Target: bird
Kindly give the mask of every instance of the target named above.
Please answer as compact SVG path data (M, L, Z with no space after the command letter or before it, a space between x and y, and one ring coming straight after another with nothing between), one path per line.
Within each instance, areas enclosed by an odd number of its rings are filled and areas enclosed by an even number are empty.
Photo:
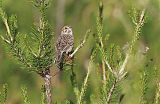
M64 26L61 30L61 32L58 37L56 42L55 49L55 55L56 53L55 59L55 63L57 67L59 70L64 70L62 69L63 67L63 57L65 53L68 57L71 52L72 52L74 43L74 39L73 34L72 27L68 26Z

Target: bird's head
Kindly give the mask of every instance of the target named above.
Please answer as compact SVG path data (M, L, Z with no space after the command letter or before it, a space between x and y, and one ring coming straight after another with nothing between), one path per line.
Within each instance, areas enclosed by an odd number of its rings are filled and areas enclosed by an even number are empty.
M72 33L72 28L69 26L64 26L62 29L61 34L72 34L73 32Z

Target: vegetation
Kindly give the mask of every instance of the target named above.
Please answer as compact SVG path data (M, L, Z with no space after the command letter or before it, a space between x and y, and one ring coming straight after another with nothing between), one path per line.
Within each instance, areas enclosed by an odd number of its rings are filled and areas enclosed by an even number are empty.
M2 1L1 0L0 15L2 22L4 28L2 28L0 36L4 46L7 47L5 50L11 53L6 53L13 56L12 60L16 60L16 64L19 63L18 67L22 67L25 75L29 72L29 74L33 74L33 77L40 76L43 80L42 89L38 88L40 102L34 100L28 93L34 94L32 86L29 91L25 86L21 87L21 99L20 103L29 104L70 104L122 104L132 103L147 104L160 104L160 79L159 81L160 74L159 67L152 63L153 59L147 60L145 61L146 65L141 62L141 57L148 57L147 55L149 50L148 46L144 46L143 49L139 49L140 41L141 37L143 33L143 28L145 28L145 24L147 21L147 14L148 10L146 7L136 8L130 9L129 15L131 21L133 25L133 31L128 33L131 33L129 42L122 41L123 45L109 42L112 35L106 33L104 10L105 6L101 0L99 3L99 8L93 23L93 29L88 29L83 38L80 43L77 42L75 46L77 46L69 56L73 58L71 64L64 60L64 70L60 72L55 70L56 68L54 62L54 45L56 37L53 33L53 30L48 17L48 11L50 6L53 1L45 0L35 0L31 2L34 6L34 10L35 8L39 11L36 16L36 21L39 21L33 24L31 32L27 33L20 31L19 27L18 16L16 15L10 15L6 10ZM60 79L62 78L67 84L64 89L67 89L69 85L69 93L66 97L60 96L60 99L56 99L56 95L58 91L54 84L55 83L51 83L54 78ZM85 77L80 78L81 72L77 71L77 69L83 69L77 65L81 65L81 62L76 54L81 52L81 47L83 50L84 46L89 52L88 59L85 59L85 66L86 72ZM134 90L130 91L124 90L126 85L132 84L135 79L136 84L135 92L138 92L137 97L135 102L125 100L128 92L131 97ZM10 96L9 93L8 84L4 84L0 93L0 104L6 104L10 103L8 96ZM134 75L133 71L127 69L133 69L137 68L137 76L133 81L130 80ZM134 67L137 60L141 65ZM92 50L87 44L92 40L91 44ZM74 29L78 27L78 22L73 29L75 35ZM66 73L65 78L63 78L63 73ZM59 89L60 93L64 90ZM39 79L38 82L42 83ZM118 13L113 15L119 15ZM9 88L13 88L11 85ZM71 79L68 81L69 77Z

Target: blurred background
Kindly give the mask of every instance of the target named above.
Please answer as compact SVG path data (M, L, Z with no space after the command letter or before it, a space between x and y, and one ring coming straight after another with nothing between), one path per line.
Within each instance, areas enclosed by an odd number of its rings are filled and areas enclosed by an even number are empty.
M129 74L127 78L121 83L122 92L125 96L122 102L124 104L137 104L140 93L139 92L139 86L138 82L140 78L140 74L144 67L147 67L147 70L152 71L155 66L159 68L160 56L160 0L103 0L104 6L104 22L103 20L104 28L104 35L109 34L111 35L106 45L106 47L113 43L118 44L121 48L128 42L132 39L134 27L130 17L129 12L133 7L140 8L138 9L146 8L147 13L147 17L146 22L142 30L142 33L136 47L138 50L136 53L136 57L131 60L127 68ZM52 0L51 5L47 13L49 22L51 23L52 27L55 37L58 35L61 29L64 25L68 25L72 26L74 34L75 42L75 47L78 45L87 30L87 29L91 29L94 34L96 31L96 19L98 14L98 10L99 0ZM40 98L40 91L43 81L36 73L32 73L28 72L24 69L21 69L19 64L15 61L13 59L10 53L5 49L4 44L2 40L0 40L0 89L2 88L2 84L7 83L9 87L8 94L8 100L7 104L21 104L21 86L24 85L28 88L28 94L32 104L39 104ZM19 32L27 34L31 32L33 25L38 22L37 18L39 14L35 7L34 8L30 0L5 0L4 3L5 10L8 15L15 14L17 15L18 19ZM53 101L62 101L66 99L71 99L74 103L75 97L70 80L70 71L65 71L52 79L53 93ZM94 40L92 35L91 35L85 45L76 55L74 70L77 76L78 86L80 87L86 74L86 68L85 66L88 60L91 50L94 46ZM148 99L153 99L155 91L155 85L150 83L150 88L148 91ZM89 104L89 95L94 87L95 82L94 82L96 78L93 75L91 78L91 86L86 95L86 99L88 99ZM4 25L0 19L0 34L4 34L5 30ZM145 47L149 47L149 50L147 54L142 54L145 49ZM55 67L53 66L52 74L55 72Z

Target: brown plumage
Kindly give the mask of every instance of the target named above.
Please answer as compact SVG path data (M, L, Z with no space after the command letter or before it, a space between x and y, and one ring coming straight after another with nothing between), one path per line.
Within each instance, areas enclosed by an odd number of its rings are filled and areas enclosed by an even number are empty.
M57 67L58 67L59 70L62 70L63 64L63 57L64 53L67 55L69 55L69 52L70 54L73 48L74 43L74 39L72 29L70 26L64 26L61 31L61 33L58 37L57 39L55 48L56 54L55 62Z

